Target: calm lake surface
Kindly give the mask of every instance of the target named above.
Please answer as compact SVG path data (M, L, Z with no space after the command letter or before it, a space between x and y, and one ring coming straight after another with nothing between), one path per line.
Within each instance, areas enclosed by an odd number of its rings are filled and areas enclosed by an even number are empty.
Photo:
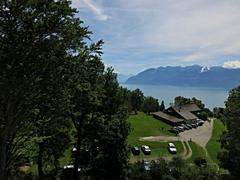
M156 85L139 85L121 84L121 86L125 87L131 90L138 88L143 92L145 96L152 96L160 100L159 101L159 102L164 101L166 107L171 103L173 102L175 97L177 96L181 96L189 98L195 97L198 99L202 100L206 107L212 109L215 107L224 107L224 103L227 99L228 95L228 89L215 88L203 87L182 87L176 86Z

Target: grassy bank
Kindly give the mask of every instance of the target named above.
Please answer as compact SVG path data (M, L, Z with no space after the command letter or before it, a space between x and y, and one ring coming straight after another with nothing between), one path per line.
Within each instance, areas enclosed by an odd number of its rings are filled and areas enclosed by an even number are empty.
M202 147L198 145L194 142L190 142L189 140L189 144L192 150L192 154L191 158L188 159L187 162L192 163L193 163L195 159L200 157L205 159L209 162L211 162L211 160L208 156L207 158L207 155L205 151Z
M215 119L213 123L214 123L213 125L213 129L212 136L208 143L206 147L207 150L209 155L214 162L217 163L218 163L217 156L218 153L221 148L221 145L219 139L220 141L220 137L225 129L225 127L221 121L217 119Z
M139 156L133 156L131 153L130 162L139 161L145 158L150 160L154 159L158 159L164 157L170 157L174 156L169 153L167 149L167 143L169 142L157 142L143 141L139 141L139 138L143 137L152 136L168 135L172 136L173 134L168 131L168 130L171 126L161 121L157 120L151 116L140 112L136 115L131 115L128 120L131 125L132 129L132 130L128 138L128 144L131 146L138 146L140 149L141 145L147 145L151 148L152 152L150 156L149 155L145 155L141 152ZM176 146L178 151L177 155L178 155L183 152L183 147L181 142L179 141L175 141L174 143Z
M157 120L150 115L147 115L141 112L140 112L136 115L131 115L128 120L131 125L132 129L132 131L129 136L128 138L128 142L129 144L136 143L140 137L154 136L163 135L173 135L168 130L171 126L158 120Z

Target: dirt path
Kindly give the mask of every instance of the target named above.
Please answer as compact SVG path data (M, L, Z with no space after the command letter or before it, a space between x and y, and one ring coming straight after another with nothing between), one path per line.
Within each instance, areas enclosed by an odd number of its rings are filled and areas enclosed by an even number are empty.
M184 159L185 159L185 160L190 158L192 155L192 150L188 142L189 141L185 141L188 149L188 152L186 156L182 158Z
M143 141L160 141L164 142L173 141L179 141L183 139L179 136L149 136L147 137L142 137L138 140Z
M181 141L183 147L183 151L180 155L181 157L185 157L186 156L188 152L187 153L187 149L184 142L185 141Z

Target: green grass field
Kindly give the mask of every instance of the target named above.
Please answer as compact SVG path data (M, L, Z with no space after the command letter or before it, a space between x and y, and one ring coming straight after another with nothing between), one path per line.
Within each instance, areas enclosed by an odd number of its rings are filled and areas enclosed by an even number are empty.
M130 158L130 162L141 161L143 159L148 159L150 160L159 159L163 157L172 157L177 156L183 152L183 147L180 141L177 141L173 142L175 145L178 151L179 152L175 155L170 154L168 151L167 146L168 142L154 142L144 141L140 141L136 144L134 144L134 146L138 146L140 149L141 145L148 145L150 147L151 151L151 155L144 155L142 151L141 150L140 155L135 156L131 154Z
M136 115L131 115L128 120L131 125L132 131L130 134L128 138L128 142L129 144L136 143L140 137L154 136L161 135L174 135L167 130L171 127L171 126L158 120L154 118L150 115L147 115L141 112L140 112Z
M140 149L141 145L148 145L152 151L151 155L145 155L141 152L139 156L134 156L131 154L130 162L139 161L145 158L150 160L154 159L158 159L162 157L171 157L175 155L172 155L168 152L167 147L168 142L159 142L139 141L140 136L141 137L153 136L166 135L174 135L167 130L172 127L171 126L156 119L149 115L147 115L141 112L140 112L136 115L131 115L128 120L131 125L132 130L128 138L128 144L131 146L138 146ZM183 153L183 147L181 142L177 141L174 141L176 142L172 142L176 145L178 151L177 155L179 155L182 151Z
M213 131L212 136L208 143L206 147L207 150L209 155L214 162L217 163L218 163L217 156L218 151L221 149L220 140L219 142L220 138L220 137L223 132L224 130L225 132L225 127L221 121L217 119L214 120Z
M191 158L188 159L187 162L192 163L193 163L196 158L200 157L205 159L209 162L211 162L211 159L208 157L207 156L205 151L202 147L198 145L194 142L190 142L189 140L189 144L192 150L192 154Z

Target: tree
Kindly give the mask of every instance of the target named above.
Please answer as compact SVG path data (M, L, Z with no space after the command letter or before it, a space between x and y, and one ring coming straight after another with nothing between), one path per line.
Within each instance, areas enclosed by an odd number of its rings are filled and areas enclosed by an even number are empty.
M127 108L129 114L130 112L131 114L133 107L132 109L131 100L131 91L126 88L120 87L118 89L118 97L121 102L122 105Z
M161 104L159 109L160 111L164 111L165 109L164 101L161 101Z
M86 29L80 26L81 22L78 18L74 17L75 10L70 7L70 2L65 0L53 1L55 0L28 1L20 0L18 1L6 0L0 2L0 95L0 162L0 179L6 179L11 165L16 162L19 155L18 151L24 142L32 136L32 127L35 109L41 104L40 99L47 94L49 89L55 90L56 93L62 90L64 85L64 75L68 61L73 58L72 54L76 52L80 47L84 46L82 39L87 38L89 33ZM47 87L41 84L47 84ZM56 83L59 88L56 88Z
M158 99L156 99L150 96L151 97L148 97L144 98L143 104L142 107L143 112L150 114L150 112L154 112L158 111L159 107Z
M220 107L214 107L213 110L213 116L219 119L222 119L223 117L224 112L224 108Z
M92 170L92 176L96 179L125 179L128 166L128 147L126 143L126 140L129 134L129 125L127 122L127 110L119 97L119 85L117 81L117 77L112 68L108 68L103 75L103 93L102 102L99 111L96 113L95 120L91 122L88 127L88 131L87 135L90 146L91 144L90 152L93 156L90 156L90 162L89 164Z
M142 104L144 100L144 96L141 90L137 88L137 89L131 92L131 104L133 109L135 113L136 115L138 110L139 111L142 106Z
M196 104L200 109L204 109L205 105L201 102L203 101L196 99L198 98L193 97L192 99L183 97L182 96L178 96L176 97L175 97L174 101L174 105L176 106L180 106L192 103Z
M240 126L240 86L238 87L233 89L229 92L229 96L226 102L225 103L226 109L225 107L224 112L223 119L226 126L227 130L223 135L221 139L221 142L222 150L219 155L220 165L224 168L228 169L231 174L236 177L236 178L240 176L240 170L239 172L240 164L240 130L239 132Z
M205 106L202 102L202 101L194 97L191 99L191 102L197 105L200 109L204 109Z

